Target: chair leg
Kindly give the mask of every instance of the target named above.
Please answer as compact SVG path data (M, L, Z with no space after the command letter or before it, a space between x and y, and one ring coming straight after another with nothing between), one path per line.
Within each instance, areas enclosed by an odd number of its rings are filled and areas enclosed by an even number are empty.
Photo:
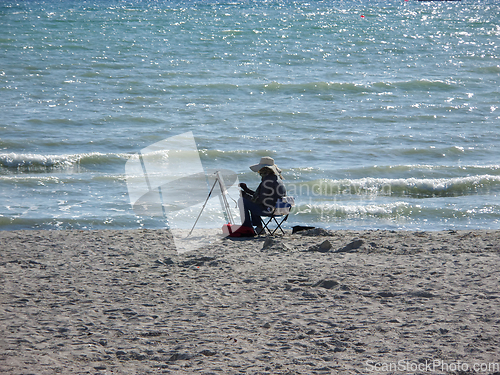
M279 228L279 224L274 216L273 218L272 216L272 220L274 220L274 221L277 226L271 231L270 232L271 235L274 235L278 229Z
M272 220L273 218L277 226L271 234L274 235L275 231L276 232L279 228L284 235L285 233L281 225L287 220L288 216L287 214L279 223L276 218L273 215Z
M268 226L272 219L272 216L267 222L263 221L262 220L263 226L262 230L258 232L259 236L263 231L265 235L266 231L266 229L269 234L272 234L271 231Z

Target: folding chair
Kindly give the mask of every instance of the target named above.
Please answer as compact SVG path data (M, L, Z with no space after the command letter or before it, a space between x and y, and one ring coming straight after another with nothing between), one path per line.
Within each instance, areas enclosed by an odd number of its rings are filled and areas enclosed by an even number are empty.
M289 214L291 210L295 205L293 197L282 197L277 200L274 210L264 216L270 218L266 221L263 221L263 228L257 234L259 235L267 230L270 235L274 235L274 234L279 228L284 235L285 233L281 225L288 219ZM272 229L269 226L273 220L276 225L276 228ZM278 218L282 218L278 222Z

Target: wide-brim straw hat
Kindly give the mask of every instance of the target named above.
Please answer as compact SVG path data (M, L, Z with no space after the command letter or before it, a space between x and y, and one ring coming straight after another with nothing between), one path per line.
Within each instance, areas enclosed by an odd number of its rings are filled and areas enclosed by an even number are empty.
M257 172L262 169L266 167L270 169L278 176L281 174L281 170L279 169L275 163L273 158L269 157L262 157L259 164L254 165L250 166L250 169L255 172Z

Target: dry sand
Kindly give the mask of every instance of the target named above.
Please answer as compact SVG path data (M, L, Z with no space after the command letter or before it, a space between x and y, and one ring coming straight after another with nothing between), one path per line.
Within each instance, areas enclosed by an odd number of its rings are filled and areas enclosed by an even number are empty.
M0 232L0 372L10 374L321 374L414 373L423 374L460 373L478 363L481 374L498 373L500 360L500 231L399 232L381 231L310 231L267 239L263 237L246 240L224 239L200 250L178 255L168 230L126 230L122 231L22 231Z

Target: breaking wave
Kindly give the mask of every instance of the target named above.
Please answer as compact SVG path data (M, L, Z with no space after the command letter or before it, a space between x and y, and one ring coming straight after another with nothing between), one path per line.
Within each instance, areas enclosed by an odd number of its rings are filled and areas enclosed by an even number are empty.
M463 196L475 194L489 193L493 190L500 190L500 176L490 175L479 175L462 177L446 178L369 178L336 180L320 179L304 183L292 184L286 185L290 195L305 196L309 195L316 196L356 195L359 196L394 196L417 198L448 197L459 196Z
M23 172L45 172L57 169L61 170L68 169L74 169L80 167L105 166L118 163L122 163L131 156L127 154L120 154L112 153L108 154L94 152L87 153L60 155L26 154L16 153L0 154L0 172L4 169L8 171Z

